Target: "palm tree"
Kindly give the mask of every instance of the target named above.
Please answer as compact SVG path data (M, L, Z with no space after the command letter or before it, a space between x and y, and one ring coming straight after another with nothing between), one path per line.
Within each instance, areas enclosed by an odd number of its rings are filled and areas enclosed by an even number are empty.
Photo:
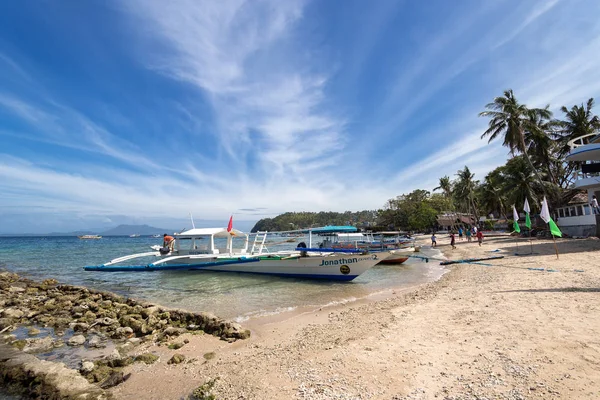
M545 117L552 114L547 109L543 109L544 112L540 113L538 109L528 109L523 122L524 130L525 128L524 138L526 145L526 154L531 157L532 164L540 168L545 168L549 181L556 185L557 181L551 167L558 161L553 156L553 151L555 147L555 143L549 135L548 132L555 132L558 127L558 122Z
M531 126L528 120L530 113L536 114L538 118L549 120L553 116L547 107L543 109L528 109L525 104L520 104L515 97L512 89L504 91L504 97L496 97L493 102L486 105L487 111L480 112L478 116L490 117L489 127L481 136L482 139L489 136L489 142L497 138L498 136L503 135L504 139L503 145L509 148L512 155L519 153L524 154L526 159L535 173L543 188L542 180L531 160L528 154L525 138L525 133Z
M445 177L439 178L439 186L433 189L433 191L440 190L442 190L444 197L449 198L451 197L452 193L452 182L451 182L449 177L447 176L443 176Z
M502 190L503 182L502 171L504 166L497 168L486 175L483 183L477 188L476 193L479 203L484 209L486 215L497 211L499 216L505 216L506 207L507 203L506 198L506 194L504 190Z
M582 103L581 106L574 105L570 110L562 105L561 110L565 115L565 119L557 122L560 129L555 136L560 140L560 155L564 157L570 150L568 142L572 140L589 134L598 133L600 130L600 118L596 115L592 114L592 109L594 105L594 99L590 97L585 106ZM589 140L584 139L586 144Z
M454 186L454 195L458 203L465 206L465 210L470 214L473 209L476 219L477 219L478 215L474 200L473 193L479 183L473 179L474 175L466 165L465 168L457 172L458 179Z
M509 160L502 168L502 190L505 194L509 204L514 204L518 205L524 203L525 198L529 199L531 207L534 208L542 201L536 193L539 193L539 188L537 183L533 178L534 172L523 156L518 156Z

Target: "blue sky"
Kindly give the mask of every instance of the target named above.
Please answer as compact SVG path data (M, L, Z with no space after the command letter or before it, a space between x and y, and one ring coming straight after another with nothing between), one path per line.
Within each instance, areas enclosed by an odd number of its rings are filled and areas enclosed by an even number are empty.
M253 221L287 211L356 210L381 208L388 198L419 188L433 189L442 175L452 175L467 164L479 179L506 160L507 150L479 139L487 122L476 114L505 89L512 88L520 101L534 107L550 104L552 109L579 104L600 92L600 2L592 0L536 1L504 0L418 1L210 1L84 1L0 2L0 232L43 232L106 227L121 223L144 223L177 228L191 211L196 219L227 221L232 212L236 221Z

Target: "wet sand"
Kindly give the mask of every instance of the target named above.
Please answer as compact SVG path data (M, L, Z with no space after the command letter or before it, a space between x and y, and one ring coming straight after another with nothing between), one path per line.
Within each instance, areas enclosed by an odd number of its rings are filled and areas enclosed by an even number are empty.
M518 256L514 238L503 236L485 239L483 246L458 240L456 250L450 250L449 238L439 235L439 248L451 259L504 255L505 259L481 262L492 265L456 264L438 281L409 290L393 292L387 298L376 298L268 319L246 321L244 325L253 331L250 339L228 343L208 335L183 335L176 341L190 340L181 349L173 350L151 343L141 344L133 353L153 352L161 357L152 365L135 363L124 370L132 373L131 379L110 390L117 399L184 399L205 382L204 393L212 393L219 399L475 399L600 399L600 240L557 240L561 258L557 260L551 240L533 240L533 255ZM177 352L189 360L176 365L166 363ZM520 238L518 252L529 252L529 241ZM421 238L422 245L427 245L427 238Z

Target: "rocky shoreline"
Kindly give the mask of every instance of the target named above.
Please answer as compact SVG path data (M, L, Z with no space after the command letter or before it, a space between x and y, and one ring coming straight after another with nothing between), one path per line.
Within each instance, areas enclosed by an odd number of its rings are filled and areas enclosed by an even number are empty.
M194 313L183 310L167 308L107 292L75 286L59 284L54 278L39 283L10 272L0 272L0 331L4 345L0 346L0 381L4 387L10 384L10 389L28 397L54 399L106 399L111 397L104 389L117 385L127 379L129 375L123 375L122 368L135 362L152 363L158 358L151 353L128 355L142 342L155 342L176 350L186 343L169 343L183 333L200 334L211 334L229 342L250 337L250 331L235 323L221 319L210 313ZM53 353L66 346L73 352L77 349L84 349L84 356L70 369L62 363L48 361ZM176 354L170 362L177 363L185 360ZM107 355L101 349L113 349Z

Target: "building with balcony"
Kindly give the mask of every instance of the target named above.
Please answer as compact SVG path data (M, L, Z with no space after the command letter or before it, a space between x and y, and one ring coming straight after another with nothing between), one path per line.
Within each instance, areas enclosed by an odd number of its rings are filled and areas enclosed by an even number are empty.
M590 205L593 195L600 199L600 135L596 134L588 134L572 140L569 144L571 149L566 158L567 161L578 162L578 166L575 172L574 181L572 188L587 191L587 196L583 196L579 201L571 202L568 206L555 210L557 219L557 223L562 231L572 236L600 236L600 215L595 212Z

